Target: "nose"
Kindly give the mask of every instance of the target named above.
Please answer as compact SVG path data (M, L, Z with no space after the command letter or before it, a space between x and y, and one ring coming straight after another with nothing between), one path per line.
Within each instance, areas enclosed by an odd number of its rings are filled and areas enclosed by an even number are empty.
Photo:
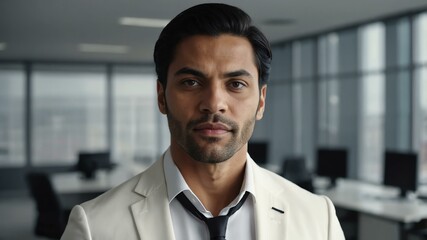
M227 91L217 84L214 84L206 88L201 97L200 107L200 111L203 113L207 114L224 113L227 111Z

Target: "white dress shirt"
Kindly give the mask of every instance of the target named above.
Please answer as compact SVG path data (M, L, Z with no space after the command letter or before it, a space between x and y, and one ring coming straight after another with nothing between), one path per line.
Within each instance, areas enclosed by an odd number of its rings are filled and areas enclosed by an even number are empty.
M182 191L193 204L205 217L210 218L214 216L208 211L197 197L191 190L173 161L169 150L165 152L164 161L164 169L170 209L175 237L176 240L209 240L209 232L205 223L194 216L185 209L175 197ZM226 215L229 209L235 206L243 196L246 191L250 193L247 199L239 210L229 218L227 227L226 236L226 240L236 240L240 239L255 240L254 203L255 199L254 182L251 164L248 160L246 163L244 180L239 194L228 206L221 210L220 215ZM251 157L247 153L247 158Z

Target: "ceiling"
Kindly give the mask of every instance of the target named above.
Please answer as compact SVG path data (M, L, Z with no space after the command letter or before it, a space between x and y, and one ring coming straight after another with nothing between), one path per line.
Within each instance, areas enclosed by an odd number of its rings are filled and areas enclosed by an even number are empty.
M151 63L154 44L161 30L160 28L145 28L119 25L119 17L137 17L169 19L188 7L205 1L182 0L178 1L168 0L145 1L140 0L0 0L0 50L0 60L72 61L103 62ZM354 1L342 0L231 0L226 3L238 6L251 15L256 25L264 32L271 42L275 42L368 21L427 8L427 0L360 0ZM80 52L77 46L82 43L117 45L126 46L127 53L96 53ZM265 22L279 19L292 20L290 24L267 24Z

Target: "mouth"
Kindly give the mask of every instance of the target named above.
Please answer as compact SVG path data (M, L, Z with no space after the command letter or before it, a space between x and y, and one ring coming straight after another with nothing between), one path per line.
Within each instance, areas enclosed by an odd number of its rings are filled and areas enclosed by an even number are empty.
M229 127L223 124L219 123L204 123L198 125L193 128L194 131L203 135L210 136L218 136L232 132L232 129Z

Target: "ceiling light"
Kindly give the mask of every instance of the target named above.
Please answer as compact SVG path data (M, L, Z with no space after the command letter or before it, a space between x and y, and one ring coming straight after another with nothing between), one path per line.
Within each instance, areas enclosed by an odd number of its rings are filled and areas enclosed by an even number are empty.
M4 43L0 42L0 51L7 49L6 48L6 43Z
M82 52L102 53L108 53L123 54L128 53L129 49L129 47L128 46L120 45L116 45L96 44L89 44L85 43L83 44L79 44L78 49Z
M167 19L163 19L143 18L127 17L123 17L119 19L119 23L122 25L132 26L145 27L162 28L166 26L166 25L171 21Z

